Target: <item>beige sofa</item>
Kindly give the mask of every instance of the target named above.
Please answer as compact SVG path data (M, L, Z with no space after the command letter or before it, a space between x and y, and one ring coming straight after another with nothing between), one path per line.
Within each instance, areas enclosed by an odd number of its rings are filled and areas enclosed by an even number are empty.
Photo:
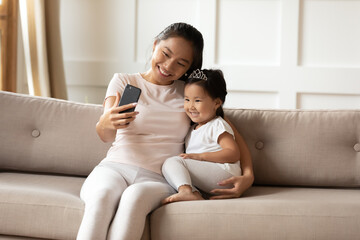
M174 203L158 208L149 217L143 239L163 240L182 239L324 239L360 239L360 110L318 111L286 110L253 110L227 109L226 114L242 134L251 150L255 174L255 185L240 198L224 200L183 202ZM109 145L101 142L95 133L95 125L102 111L102 106L77 103L10 93L0 91L0 239L24 239L33 238L56 239L75 239L83 213L84 205L79 196L80 189L86 176L105 155Z

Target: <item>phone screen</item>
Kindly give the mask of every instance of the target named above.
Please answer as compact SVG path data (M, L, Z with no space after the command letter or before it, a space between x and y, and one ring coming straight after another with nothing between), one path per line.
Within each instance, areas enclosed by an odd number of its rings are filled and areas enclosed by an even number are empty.
M127 84L121 97L121 99L119 103L119 107L120 106L132 103L138 102L141 92L141 89L129 84ZM133 112L135 109L135 108L134 106L133 108L125 110L119 113L129 112Z

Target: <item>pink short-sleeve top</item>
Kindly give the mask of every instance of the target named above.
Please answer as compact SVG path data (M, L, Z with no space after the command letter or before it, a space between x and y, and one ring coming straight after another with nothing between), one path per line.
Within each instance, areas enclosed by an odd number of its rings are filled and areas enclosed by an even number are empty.
M169 157L178 155L184 151L184 140L190 125L190 121L183 108L184 100L184 82L176 80L170 85L156 85L145 80L139 73L133 74L124 74L116 73L110 82L106 94L106 98L110 96L116 96L116 90L121 95L127 83L142 89L142 92L135 110L139 112L135 119L126 129L118 129L115 140L108 152L106 158L102 161L109 161L116 162L138 166L152 171L161 174L161 167L164 161Z

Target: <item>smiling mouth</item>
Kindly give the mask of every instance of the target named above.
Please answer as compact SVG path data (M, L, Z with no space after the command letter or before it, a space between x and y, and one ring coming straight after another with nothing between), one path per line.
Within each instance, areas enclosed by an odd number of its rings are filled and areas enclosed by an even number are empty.
M162 67L158 66L159 71L162 76L167 77L171 76L172 75L168 73L162 69L160 68Z
M198 117L199 115L199 113L197 112L189 112L190 116L193 117Z

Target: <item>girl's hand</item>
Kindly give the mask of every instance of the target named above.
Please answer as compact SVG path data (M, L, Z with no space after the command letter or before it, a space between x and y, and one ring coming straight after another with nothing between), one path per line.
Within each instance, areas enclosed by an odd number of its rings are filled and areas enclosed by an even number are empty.
M215 189L210 192L210 193L216 195L209 198L212 199L219 199L236 198L240 197L248 188L250 188L253 183L254 180L253 175L244 175L242 176L234 176L228 179L224 180L217 184L220 186L233 185L233 188L229 189Z
M190 154L185 153L181 153L183 154L178 155L184 159L191 159L198 160L202 161L203 160L201 156L201 154L189 153Z

